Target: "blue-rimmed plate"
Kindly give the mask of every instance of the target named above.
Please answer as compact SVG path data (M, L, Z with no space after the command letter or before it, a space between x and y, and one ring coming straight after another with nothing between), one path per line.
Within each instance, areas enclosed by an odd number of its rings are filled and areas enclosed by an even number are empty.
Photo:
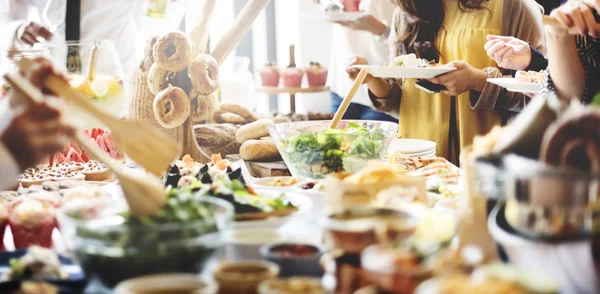
M59 287L59 293L69 294L70 293L82 293L87 284L87 280L83 271L78 265L76 265L72 259L61 255L59 255L59 259L63 267L63 270L69 274L69 278L65 280L44 280L42 281ZM17 251L12 251L0 253L0 277L5 275L10 269L9 263L11 259L17 259L23 256L27 253L27 250L15 250ZM12 292L20 289L22 280L11 280L9 281L0 281L0 293L12 293Z

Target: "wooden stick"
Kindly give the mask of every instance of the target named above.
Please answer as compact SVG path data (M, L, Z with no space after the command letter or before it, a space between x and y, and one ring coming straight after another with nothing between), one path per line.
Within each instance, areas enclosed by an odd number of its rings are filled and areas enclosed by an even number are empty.
M289 48L289 66L296 66L295 57L295 45L291 44Z
M550 26L561 29L568 30L568 33L574 35L579 35L579 33L575 28L571 28L569 29L562 24L551 17L550 16L544 15L543 18L543 24L549 26Z
M359 73L354 82L350 91L344 99L335 114L333 118L329 127L331 129L335 129L344 115L352 100L358 90L360 86L366 78L367 72L365 69L361 69Z
M186 22L190 22L185 26L192 29L189 32L189 35L194 45L193 57L206 53L208 41L209 40L211 23L213 14L216 4L216 0L204 0L200 10L200 14L196 16L197 11L192 11L189 9L186 10ZM192 26L191 21L199 17L199 22L192 28Z
M94 45L91 50L91 54L88 68L87 79L90 82L94 80L96 71L96 67L98 56L98 46Z
M214 50L211 54L217 61L220 64L222 64L231 51L235 48L250 29L253 23L260 13L268 4L272 0L249 0L237 17L234 23L216 46Z

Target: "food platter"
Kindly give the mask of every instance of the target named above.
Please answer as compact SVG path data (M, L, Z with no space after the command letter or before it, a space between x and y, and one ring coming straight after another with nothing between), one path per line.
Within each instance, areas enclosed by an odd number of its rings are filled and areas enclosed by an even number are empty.
M410 78L417 79L428 79L451 72L457 70L457 68L451 67L436 66L420 67L399 67L383 65L355 65L352 67L359 69L366 69L369 73L375 77L383 78L398 79Z
M492 78L487 80L489 82L495 84L504 88L511 92L528 93L536 93L540 92L542 88L542 84L534 83L529 83L517 82L517 80L513 78Z

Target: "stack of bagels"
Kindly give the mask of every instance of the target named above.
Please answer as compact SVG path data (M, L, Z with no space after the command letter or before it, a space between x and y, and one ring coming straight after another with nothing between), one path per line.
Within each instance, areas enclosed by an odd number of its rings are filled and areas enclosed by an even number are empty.
M217 88L219 65L213 57L207 54L200 54L196 57L192 57L193 50L191 41L186 34L179 32L171 32L161 37L148 40L142 65L143 69L147 69L147 82L148 88L155 96L153 103L153 109L154 115L161 126L168 129L179 127L190 117L195 122L206 121L217 106L217 101L214 93Z

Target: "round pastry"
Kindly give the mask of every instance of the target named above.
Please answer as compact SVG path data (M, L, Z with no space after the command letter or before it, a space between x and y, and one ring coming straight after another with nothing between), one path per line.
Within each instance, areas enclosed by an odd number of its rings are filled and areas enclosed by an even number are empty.
M165 70L160 67L155 63L150 66L148 71L147 80L149 90L155 95L161 91L167 88L169 84L168 79L169 71Z
M274 142L270 140L248 140L242 144L240 148L239 153L242 159L250 161L273 161L281 159L280 154Z
M265 137L269 135L267 127L274 124L273 120L269 119L260 119L258 120L240 127L236 133L236 139L238 143L243 143L248 140L255 139L260 139L261 137Z
M191 117L194 122L203 121L209 118L217 106L216 98L214 94L207 95L203 95L199 94L196 90L192 89L190 93L191 105Z
M193 86L196 91L201 94L206 95L213 93L217 88L218 84L217 83L219 68L217 61L211 56L206 54L200 54L195 58L189 66L188 72Z
M257 115L248 109L242 106L233 104L222 104L214 111L213 116L214 120L219 123L234 123L230 121L234 118L230 115L225 115L228 113L237 115L244 119L244 123L248 123L253 122L259 119Z
M169 87L159 93L158 93L154 100L153 105L154 114L160 125L166 128L174 128L183 124L190 114L190 102L186 92L177 87Z
M172 72L177 72L182 70L187 67L190 59L192 47L188 38L184 33L178 32L171 32L158 39L153 49L153 52L155 63L165 70Z

